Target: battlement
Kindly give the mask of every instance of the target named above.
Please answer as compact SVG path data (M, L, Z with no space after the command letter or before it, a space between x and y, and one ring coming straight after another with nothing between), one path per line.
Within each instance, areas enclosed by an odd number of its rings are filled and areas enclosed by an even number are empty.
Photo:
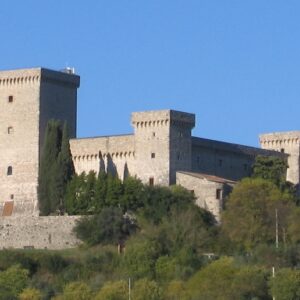
M261 134L259 137L260 143L263 148L275 148L273 149L279 148L284 145L286 146L299 145L300 137L300 131L290 131L288 132L278 132L265 134Z
M131 116L131 122L133 127L140 128L151 127L166 126L171 124L174 125L180 125L189 127L191 130L195 125L195 115L193 114L172 110L158 110L156 111L133 112Z
M60 71L56 71L43 68L34 68L30 69L20 69L16 70L0 71L0 87L10 88L14 88L16 86L26 85L31 84L40 83L40 81L45 81L49 82L53 81L57 84L60 83L65 85L69 85L79 87L80 83L80 77L76 75Z

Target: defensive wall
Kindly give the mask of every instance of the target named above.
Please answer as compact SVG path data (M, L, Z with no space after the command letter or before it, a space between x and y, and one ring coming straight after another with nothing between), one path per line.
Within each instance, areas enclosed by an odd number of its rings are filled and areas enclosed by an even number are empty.
M46 217L28 216L12 216L8 217L0 217L0 249L9 248L23 249L25 248L48 249L58 250L60 249L73 248L79 245L81 242L77 239L72 231L76 222L81 217L77 216L50 216Z

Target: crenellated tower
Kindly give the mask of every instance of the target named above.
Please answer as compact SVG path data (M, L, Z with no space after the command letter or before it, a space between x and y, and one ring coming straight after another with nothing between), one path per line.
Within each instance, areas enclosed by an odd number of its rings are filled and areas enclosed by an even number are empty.
M168 185L176 182L176 170L191 170L191 130L194 126L195 122L195 115L171 110L163 110L159 111L152 111L132 113L131 121L134 128L135 146L135 172L145 183L163 185Z
M299 161L300 157L300 131L291 131L289 132L280 132L265 134L259 136L261 146L263 149L274 150L279 152L288 154L288 162L287 177L287 181L288 181L294 184L299 185L300 175Z
M79 77L68 70L65 72L59 72L41 68L36 68L32 69L24 69L0 72L0 189L0 209L3 208L2 213L7 215L16 214L38 214L37 197L37 191L39 167L39 163L44 137L46 125L49 119L58 119L63 121L67 121L71 137L76 137L76 123L77 89L80 81Z

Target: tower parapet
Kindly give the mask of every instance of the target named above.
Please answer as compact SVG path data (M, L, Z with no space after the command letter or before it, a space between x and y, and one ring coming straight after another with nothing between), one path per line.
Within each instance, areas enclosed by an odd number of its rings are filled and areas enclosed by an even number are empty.
M284 153L288 154L288 162L287 177L287 181L288 181L299 186L300 176L299 160L300 156L300 131L290 131L288 132L278 132L265 134L261 134L259 137L260 144L263 149L273 150Z

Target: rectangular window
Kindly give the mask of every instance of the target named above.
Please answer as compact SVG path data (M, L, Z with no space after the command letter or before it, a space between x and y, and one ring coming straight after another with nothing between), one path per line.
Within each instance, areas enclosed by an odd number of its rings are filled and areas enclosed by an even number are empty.
M11 200L15 199L14 198L14 194L11 194L10 197Z
M11 127L8 127L7 132L8 130L8 134L12 134L13 132L13 127L9 126Z
M222 189L217 189L216 192L216 199L221 200L222 196Z
M281 148L281 153L285 153L285 149L283 148Z
M149 185L152 186L154 185L154 179L155 178L151 177L149 179Z
M151 153L151 158L154 159L155 157L155 153Z
M220 158L219 160L219 166L221 167L223 163L223 162Z
M152 137L155 137L156 135L156 133L154 132L152 132Z
M11 95L9 96L8 97L8 102L11 103L13 102L13 96Z

